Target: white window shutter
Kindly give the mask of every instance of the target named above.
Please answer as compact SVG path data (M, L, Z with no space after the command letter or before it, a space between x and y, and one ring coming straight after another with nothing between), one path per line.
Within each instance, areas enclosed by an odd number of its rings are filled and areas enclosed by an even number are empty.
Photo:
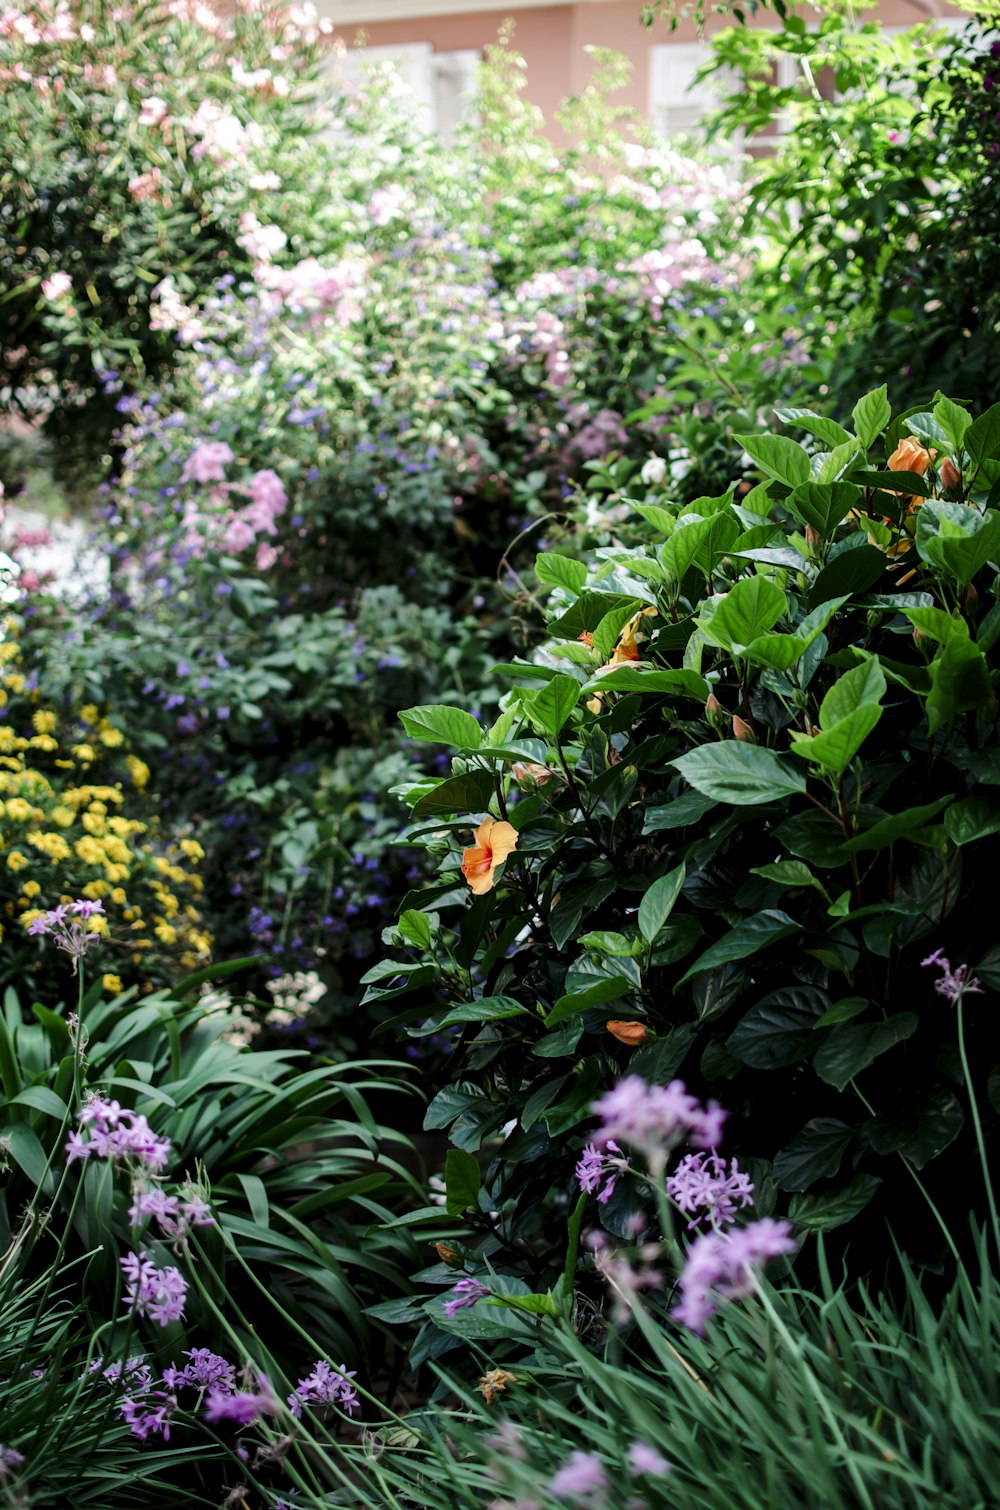
M717 106L718 100L711 79L694 84L695 74L711 55L710 47L701 43L671 43L656 45L650 49L650 117L656 133L667 138L679 135L697 135L701 119Z
M453 144L458 127L472 122L476 115L477 72L482 55L476 50L465 49L435 53L433 58L436 128L445 146Z

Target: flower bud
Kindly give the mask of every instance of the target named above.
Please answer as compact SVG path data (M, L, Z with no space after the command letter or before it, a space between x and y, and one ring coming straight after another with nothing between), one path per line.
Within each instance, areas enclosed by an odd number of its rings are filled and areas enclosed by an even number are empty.
M736 739L742 742L755 743L757 742L755 733L751 725L737 714L734 713L732 723L733 733Z
M606 1022L606 1030L619 1041L630 1046L635 1046L645 1041L649 1036L649 1031L645 1024L637 1021L620 1021L614 1020Z
M533 790L544 785L553 778L556 774L552 769L545 765L535 762L515 762L511 768L511 772L517 784L527 790Z
M821 537L818 531L811 524L807 524L805 531L805 539L807 544L811 550L815 551L821 543Z
M962 482L961 472L950 457L946 457L940 466L940 482L943 489L950 492L960 490Z
M714 693L710 692L705 704L705 714L711 728L717 733L721 734L726 732L728 716Z
M461 1255L453 1248L443 1242L438 1242L434 1244L437 1253L440 1259L451 1267L460 1267L464 1264Z
M962 595L962 607L966 610L971 610L978 604L979 598L978 591L972 582L969 582L964 589Z

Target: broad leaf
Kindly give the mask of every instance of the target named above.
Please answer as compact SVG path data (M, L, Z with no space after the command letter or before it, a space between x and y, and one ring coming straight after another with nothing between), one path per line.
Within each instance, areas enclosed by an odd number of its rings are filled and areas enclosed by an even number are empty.
M648 943L653 943L658 937L673 909L685 880L686 871L683 864L654 882L644 896L638 910L638 925L641 936Z
M437 1023L438 1030L464 1023L479 1023L503 1020L526 1013L528 1009L511 996L498 995L480 998L450 1009L445 1017Z
M852 1079L877 1057L913 1034L920 1020L913 1013L899 1013L882 1022L871 1024L843 1024L834 1027L815 1055L814 1064L817 1075L824 1081L842 1091Z
M587 579L587 568L583 562L553 552L542 552L536 557L535 570L539 580L547 584L564 587L575 593L580 591Z
M817 1042L814 1030L828 1003L828 996L814 988L793 986L780 988L752 1007L729 1036L725 1047L743 1063L759 1070L772 1070L789 1066L809 1057L816 1049Z
M944 501L924 503L917 516L916 541L917 550L922 559L946 572L962 586L966 586L988 560L996 560L1000 551L1000 512L990 511L984 515L970 505Z
M861 398L854 407L852 414L856 434L863 451L867 451L891 419L891 408L887 396L887 385L883 386Z
M835 1176L839 1170L843 1157L855 1134L851 1127L835 1118L823 1117L811 1120L775 1158L773 1168L774 1180L780 1188L787 1191L804 1191L818 1180Z
M411 811L415 818L443 814L476 813L485 811L494 793L492 776L486 770L473 770L457 776L446 778L422 794L414 804Z
M744 959L773 943L801 930L801 926L785 913L776 909L765 909L737 925L702 954L685 973L678 984L682 984L696 974L727 963Z
M461 1216L466 1210L477 1210L481 1179L478 1161L473 1154L457 1148L449 1148L446 1154L445 1167L446 1210L449 1216Z
M482 741L482 731L478 722L472 715L461 709L445 705L422 705L410 709L398 715L408 736L419 741L452 745L459 748L478 749Z
M854 484L841 481L823 483L810 482L797 486L785 501L785 507L804 523L811 526L824 538L830 535L851 509L860 507L863 502L863 491Z
M740 579L728 593L707 600L697 622L708 641L729 650L740 650L758 637L767 633L787 611L787 596L773 581L761 575Z
M964 435L963 444L975 467L979 466L983 460L997 456L1000 452L1000 404L995 404L976 419L969 427Z
M580 683L574 677L558 675L530 697L522 691L521 697L530 721L539 731L557 740L564 726L577 704L582 690Z
M789 1217L795 1227L818 1233L832 1230L849 1222L870 1203L883 1182L879 1176L858 1173L844 1186L836 1190L816 1193L794 1195L789 1204Z
M702 746L670 762L696 790L713 799L739 806L772 801L806 790L806 778L801 772L787 765L769 749L733 740Z
M785 436L765 435L745 435L734 437L766 476L785 483L791 488L810 479L811 471L809 457L805 449Z
M888 563L883 551L869 545L864 544L841 552L831 560L819 573L809 593L809 605L812 610L832 598L844 599L865 592L877 582L885 572Z

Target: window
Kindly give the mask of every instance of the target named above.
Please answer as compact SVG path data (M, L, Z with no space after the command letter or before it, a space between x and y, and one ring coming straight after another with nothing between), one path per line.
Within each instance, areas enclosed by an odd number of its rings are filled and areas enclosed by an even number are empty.
M413 99L416 111L420 114L427 129L440 135L446 145L452 144L457 127L475 118L476 71L481 55L472 49L436 53L429 42L350 49L342 54L335 65L336 74L349 90L362 89L369 69L385 64L394 68Z
M694 84L695 73L711 56L711 49L704 43L671 43L654 46L650 51L650 89L649 112L654 129L662 136L697 135L701 118L717 107L718 99L713 79Z

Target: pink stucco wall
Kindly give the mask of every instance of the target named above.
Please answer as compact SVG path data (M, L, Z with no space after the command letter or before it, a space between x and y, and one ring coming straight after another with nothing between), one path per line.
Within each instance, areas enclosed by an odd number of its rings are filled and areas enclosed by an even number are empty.
M430 42L435 51L480 50L495 40L508 15L515 23L514 46L527 63L527 98L540 107L549 123L562 99L585 88L593 64L585 50L588 45L615 48L633 63L630 85L615 96L615 103L630 105L645 115L648 107L649 51L652 46L670 41L687 42L698 40L694 20L682 19L673 34L662 21L647 29L641 22L641 0L603 0L599 3L543 5L506 12L500 5L496 10L366 23L362 37L370 47ZM876 16L886 24L912 26L936 13L955 15L953 7L935 0L883 0L876 11L866 12L865 18ZM357 26L337 29L348 47L359 45ZM715 15L707 17L708 33L730 23ZM323 13L336 17L336 4L323 5ZM764 14L757 24L775 24Z

